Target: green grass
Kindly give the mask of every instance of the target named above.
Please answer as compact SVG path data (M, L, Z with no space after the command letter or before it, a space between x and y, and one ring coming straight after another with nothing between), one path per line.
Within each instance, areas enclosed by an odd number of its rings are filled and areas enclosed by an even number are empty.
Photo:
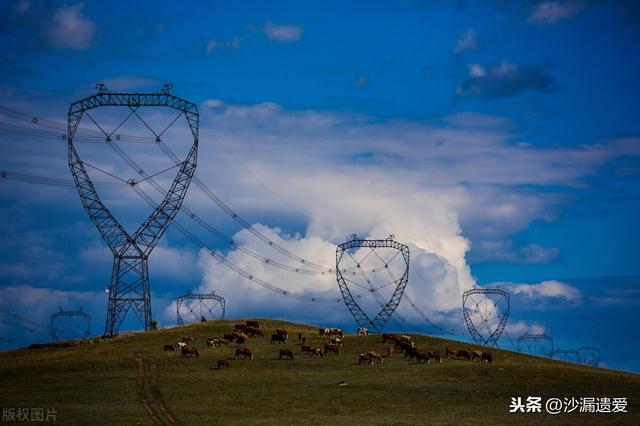
M493 349L494 365L447 359L441 364L419 365L397 354L374 366L357 365L357 354L371 350L385 351L380 336L345 336L343 355L310 359L300 353L294 335L299 332L309 335L312 346L322 344L315 327L272 320L259 320L267 333L279 328L287 328L291 339L287 345L269 345L269 337L250 339L247 346L255 353L255 360L233 360L235 347L205 349L204 339L230 332L239 319L195 324L179 328L140 333L87 345L61 349L17 350L0 354L0 406L19 408L43 407L56 409L58 424L169 424L171 419L182 424L263 424L267 425L312 424L474 424L640 424L640 375L582 366ZM568 397L628 397L628 414L509 414L510 398L515 396ZM199 359L184 358L175 353L162 353L163 344L175 344L182 335L192 335L201 355ZM445 346L471 350L480 347L431 337L414 335L418 348L444 352ZM296 357L295 361L277 360L278 348L292 348ZM231 370L216 370L216 360L230 359Z

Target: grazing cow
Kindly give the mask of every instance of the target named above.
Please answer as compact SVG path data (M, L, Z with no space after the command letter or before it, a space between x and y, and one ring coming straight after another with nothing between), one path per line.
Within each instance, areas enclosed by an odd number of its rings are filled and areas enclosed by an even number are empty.
M357 335L367 335L369 334L369 330L366 328L362 327L358 327L357 331Z
M286 329L276 329L276 334L279 334L285 337L285 339L288 339L288 333Z
M344 332L339 328L332 328L330 332L330 337L338 337L342 338L344 336Z
M412 347L413 345L413 344L411 336L405 335L401 335L400 337L400 341L403 342L410 344Z
M405 358L412 359L417 356L417 355L419 352L418 348L410 348L405 351Z
M179 342L178 344L181 350L181 355L184 356L194 357L198 358L199 356L198 348L190 346L187 343L183 342Z
M479 351L473 351L472 356L472 361L473 361L477 358L479 358L481 362L486 362L491 364L492 362L492 357L491 353L487 352Z
M335 353L333 354L336 355L340 355L341 351L339 346L334 344L325 344L324 347L324 352L325 354L329 352Z
M304 345L301 348L302 353L309 355L312 357L315 356L323 357L323 354L320 348L315 348L310 346Z
M410 350L414 347L412 344L405 342L400 342L399 346L397 343L396 347L398 348L406 354L406 352Z
M427 352L416 352L415 356L417 363L423 363L423 362L428 364L429 362L429 356Z
M219 339L209 338L207 338L206 343L206 348L208 349L214 346L218 346L216 344Z
M181 342L186 343L192 342L193 341L193 337L187 336L185 337L181 337Z
M294 356L292 351L288 349L280 349L279 352L279 359L281 359L284 357L289 359L292 360L294 359Z
M342 346L342 340L338 337L333 337L332 339L331 337L331 342L336 345L341 346Z
M319 337L330 337L331 331L331 329L327 328L319 328Z
M248 336L246 334L242 333L234 333L237 346L238 347L245 344L246 340L248 340Z
M234 326L235 330L237 330L241 331L246 329L247 327L247 325L245 324L235 324Z
M394 348L393 346L389 346L388 348L387 346L387 358L391 358L394 352Z
M173 352L175 351L175 347L172 345L164 345L163 351L166 352Z
M391 342L395 344L398 338L397 334L385 333L382 335L383 341L383 343Z
M225 359L220 359L218 360L217 361L217 368L220 369L224 367L225 368L229 369L230 367L230 366L229 362Z
M439 363L442 363L441 357L438 351L429 351L428 354L429 359L428 363L432 358L435 360Z
M246 327L244 330L245 333L252 336L253 337L257 336L264 337L264 333L259 329L252 327Z
M372 360L378 361L379 363L383 363L383 358L378 352L374 351L370 351L366 354L370 356Z
M458 358L459 356L459 351L457 350L446 348L445 350L445 354L447 358L453 357L454 358Z
M272 344L275 342L281 343L281 342L286 344L287 343L286 338L286 336L276 333L277 334L272 334L271 341L270 343Z
M241 348L237 348L235 354L235 359L239 361L240 356L244 356L245 359L249 357L252 361L253 359L253 355L250 349L245 347Z
M471 360L471 356L468 351L464 350L458 350L458 355L460 359Z
M260 329L260 325L258 321L253 320L250 320L246 321L246 326L255 328Z
M373 366L374 364L373 359L367 354L361 353L360 355L359 353L358 364L359 365L363 364L367 364Z

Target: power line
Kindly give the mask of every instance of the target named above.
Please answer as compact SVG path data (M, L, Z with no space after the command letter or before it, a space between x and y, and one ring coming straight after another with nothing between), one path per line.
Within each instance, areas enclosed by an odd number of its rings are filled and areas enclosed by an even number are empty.
M283 289L257 277L244 270L226 259L225 256L218 252L209 248L206 244L174 219L172 221L176 228L195 244L206 251L210 255L224 265L233 270L250 281L254 282L263 287L275 292L291 298L306 301L324 303L339 303L342 301L338 298L329 298L313 297ZM146 201L152 206L156 203L139 187L134 187L134 190Z

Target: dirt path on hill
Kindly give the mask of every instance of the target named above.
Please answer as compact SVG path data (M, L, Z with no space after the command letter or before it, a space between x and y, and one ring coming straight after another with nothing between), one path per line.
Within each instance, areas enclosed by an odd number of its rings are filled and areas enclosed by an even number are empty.
M159 376L157 363L151 361L150 374L146 374L145 364L142 358L136 358L137 368L136 372L138 396L146 411L155 424L160 425L177 423L174 417L169 411L162 400L160 392L157 386ZM151 390L148 393L147 389Z

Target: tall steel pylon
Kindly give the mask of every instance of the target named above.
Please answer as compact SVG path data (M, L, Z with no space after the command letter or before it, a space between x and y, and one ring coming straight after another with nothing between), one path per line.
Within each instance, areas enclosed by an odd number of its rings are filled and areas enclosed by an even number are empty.
M67 137L68 147L68 163L83 205L95 225L114 256L105 329L105 336L112 336L117 333L128 311L132 308L145 330L150 330L152 321L148 267L148 258L152 250L180 208L196 169L199 134L199 114L196 105L170 94L170 86L166 85L160 93L109 93L103 85L97 85L98 93L71 104L69 109ZM133 116L139 118L154 135L157 143L161 143L161 137L165 130L158 134L144 121L137 111L143 107L165 107L180 111L179 116L184 115L193 137L193 144L163 200L133 235L128 233L102 202L73 143L73 138L84 115L88 117L105 136L105 142L115 150L121 149L112 138L115 130L108 134L91 116L88 111L101 107L123 107L131 110L126 120ZM136 181L131 180L127 182L132 186L137 185ZM141 170L137 170L141 176L145 173Z
M394 240L394 236L390 236L386 239L367 240L361 239L354 233L351 240L338 245L336 251L336 278L346 306L351 313L359 327L371 328L372 332L382 333L385 324L390 320L400 301L408 283L409 267L409 247ZM390 298L386 303L378 297L381 309L372 320L356 301L347 282L358 285L352 280L347 279L343 273L348 271L340 267L345 252L350 256L349 251L360 248L369 248L373 254L377 248L389 248L395 250L396 254L401 254L404 265L401 278L396 279L394 276L392 281L382 286L394 284L396 286ZM382 262L380 269L389 271L389 260L385 261L375 254ZM366 290L375 296L379 290L372 286ZM362 272L361 261L353 260L357 263L355 268ZM364 274L366 281L371 284L370 279Z

